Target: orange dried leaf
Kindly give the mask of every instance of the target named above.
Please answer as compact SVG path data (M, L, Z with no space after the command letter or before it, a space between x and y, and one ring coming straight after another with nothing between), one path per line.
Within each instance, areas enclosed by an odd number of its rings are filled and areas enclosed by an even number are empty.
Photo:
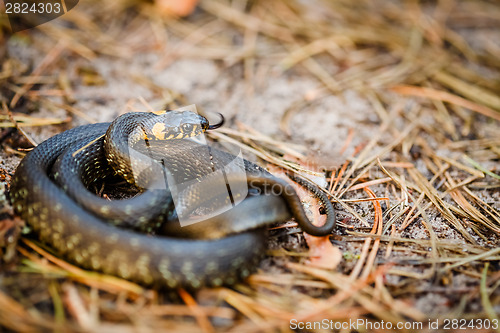
M326 269L334 269L340 263L342 256L342 252L329 241L329 236L317 237L306 234L304 234L305 239L309 247L310 260L308 261L309 265ZM302 202L307 215L314 225L323 225L326 221L326 215L320 215L320 202L309 190L291 181L280 168L272 166L269 168L273 175L287 180L294 188ZM289 155L287 158L290 159Z
M174 0L156 0L155 5L159 12L166 15L171 15L179 17L185 17L191 14L195 10L198 0L186 0L182 1Z

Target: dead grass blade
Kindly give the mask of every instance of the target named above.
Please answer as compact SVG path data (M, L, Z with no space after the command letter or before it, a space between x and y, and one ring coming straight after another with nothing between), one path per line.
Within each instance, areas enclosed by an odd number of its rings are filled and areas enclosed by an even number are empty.
M436 89L417 87L412 86L408 86L399 85L390 89L393 91L400 94L420 97L424 97L443 101L463 107L479 113L497 120L500 120L500 113L493 110L486 106L475 103L463 98L444 91L434 90Z

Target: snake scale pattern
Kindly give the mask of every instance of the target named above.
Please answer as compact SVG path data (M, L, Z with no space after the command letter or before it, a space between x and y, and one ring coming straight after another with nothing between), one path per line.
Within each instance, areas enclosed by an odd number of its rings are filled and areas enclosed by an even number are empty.
M312 225L305 215L300 201L291 187L284 181L273 176L259 166L244 160L248 181L263 187L276 184L287 189L283 195L251 195L232 209L212 219L224 227L203 227L204 223L197 223L201 235L220 229L219 234L202 239L181 238L168 235L162 226L171 224L172 204L167 191L147 190L130 199L108 201L95 195L86 188L102 175L117 174L130 182L134 181L130 174L130 160L127 156L130 139L137 135L136 128L142 128L144 138L166 143L178 137L197 135L210 128L205 118L187 111L171 111L151 113L127 113L111 123L90 124L74 128L49 138L26 155L17 168L11 184L10 197L15 211L25 220L41 241L62 257L83 268L121 277L144 285L165 288L231 285L251 274L262 257L266 247L266 224L283 221L293 216L305 232L317 235L326 235L335 227L335 213L329 199L317 188L302 178L292 178L309 189L323 202L328 220L322 228ZM179 170L201 176L212 169L200 162L200 157L194 155L198 150L172 152L172 146L165 143L164 153L172 164L183 162ZM212 149L216 164L224 165L235 156ZM200 191L184 199L190 204L195 206L201 199ZM138 233L137 229L144 231L155 230L156 234ZM238 225L237 231L230 231L232 225ZM226 229L234 234L226 235Z

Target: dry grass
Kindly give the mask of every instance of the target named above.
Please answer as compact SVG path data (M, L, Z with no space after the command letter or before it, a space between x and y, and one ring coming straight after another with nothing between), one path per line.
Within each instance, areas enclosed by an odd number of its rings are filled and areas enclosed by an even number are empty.
M440 1L436 3L373 1L318 1L307 11L296 1L225 1L203 0L197 13L187 21L157 16L153 3L126 1L87 2L64 17L58 25L42 25L38 29L51 46L33 69L12 55L3 59L0 83L4 113L0 116L0 128L64 124L74 117L93 120L72 105L76 98L64 70L57 65L66 57L90 59L129 57L142 51L160 50L167 53L157 68L165 68L181 58L199 58L215 60L227 67L240 65L250 95L255 94L253 83L266 76L265 68L279 69L282 75L292 72L318 80L318 87L282 113L281 130L291 135L290 121L294 115L332 95L352 89L369 102L379 121L370 141L360 144L338 169L328 170L328 186L324 187L341 212L338 235L332 237L333 244L342 248L344 261L336 268L319 268L312 265L305 248L300 252L281 249L269 251L270 260L246 282L229 289L203 290L194 295L180 289L168 296L113 277L87 272L59 259L25 238L18 247L18 262L0 267L0 327L27 332L35 327L49 331L149 332L167 328L182 331L288 331L290 320L315 321L326 319L342 322L361 318L395 323L405 321L427 323L427 318L498 318L500 299L499 245L500 225L499 198L500 122L500 59L500 46L486 37L471 46L468 32L479 38L485 29L498 39L500 26L500 7L489 1ZM227 127L212 136L238 145L267 162L312 177L323 175L301 163L307 159L301 146L272 138L242 123L237 130ZM135 76L135 80L168 103L188 104L177 92L164 90L145 76ZM63 108L70 118L53 117L40 119L25 113L36 106L49 110ZM80 75L86 84L106 84L97 73L83 71ZM355 130L340 145L342 154L352 143ZM3 142L6 152L12 152L15 144ZM308 241L310 253L318 253L315 243ZM21 41L30 34L12 36ZM170 34L180 40L172 44ZM119 42L127 34L127 43Z

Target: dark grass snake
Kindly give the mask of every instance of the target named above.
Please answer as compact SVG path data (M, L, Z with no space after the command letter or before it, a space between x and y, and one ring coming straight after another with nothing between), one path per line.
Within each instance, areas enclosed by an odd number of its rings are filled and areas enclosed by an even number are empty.
M316 235L327 235L335 226L335 213L329 200L317 187L298 177L291 177L313 192L323 204L327 214L327 221L323 227L312 226L305 214L299 198L289 184L247 160L242 160L247 183L260 191L260 195L249 195L233 208L202 222L183 228L179 227L170 191L166 189L148 188L131 198L111 201L100 197L88 189L101 178L114 174L136 183L156 175L166 168L174 170L175 175L191 179L201 178L229 164L236 156L187 139L212 128L204 117L188 111L171 111L167 112L128 113L119 117L112 123L102 123L80 126L49 138L27 154L17 168L11 184L10 195L13 208L29 225L39 238L59 255L81 267L121 277L145 285L164 288L230 285L247 276L254 270L266 248L266 224L284 221L293 216L305 232ZM192 190L181 196L186 208L192 209L205 200L211 190L209 181L192 186ZM161 163L145 159L146 154L137 153L139 158L131 160L137 142L145 142L153 159L161 159ZM279 186L283 191L277 196L269 192L269 186ZM234 178L230 171L225 176L230 180ZM189 239L200 236L208 239ZM142 172L133 174L138 167ZM172 237L171 232L179 234Z

